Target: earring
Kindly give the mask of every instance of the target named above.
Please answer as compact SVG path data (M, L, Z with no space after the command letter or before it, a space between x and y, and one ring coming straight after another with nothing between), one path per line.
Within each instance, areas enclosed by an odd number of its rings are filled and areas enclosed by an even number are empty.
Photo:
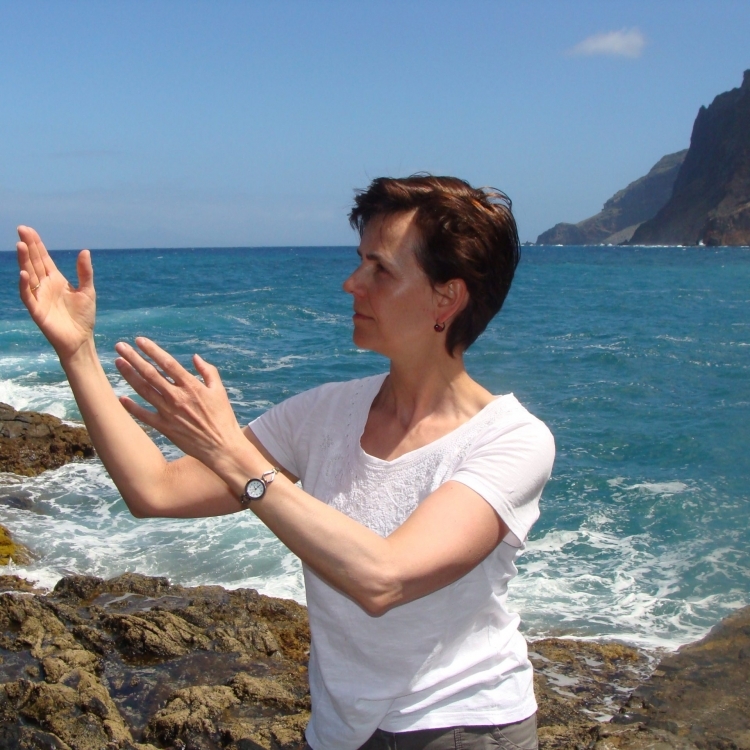
M434 330L439 333L445 330L446 325L444 321L442 324L436 322L434 326Z

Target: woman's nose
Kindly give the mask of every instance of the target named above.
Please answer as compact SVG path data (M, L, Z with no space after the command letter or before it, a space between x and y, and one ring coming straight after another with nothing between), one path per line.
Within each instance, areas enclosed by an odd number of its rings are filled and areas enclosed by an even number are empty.
M342 287L345 292L354 295L356 294L359 286L357 279L359 269L355 269L350 275L343 283Z

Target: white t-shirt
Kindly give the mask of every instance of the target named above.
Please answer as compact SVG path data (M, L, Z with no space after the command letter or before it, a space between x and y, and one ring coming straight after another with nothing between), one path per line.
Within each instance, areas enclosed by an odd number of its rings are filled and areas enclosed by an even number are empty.
M353 381L323 385L282 402L250 424L255 435L279 464L300 479L305 491L385 537L401 525L423 499L448 480L464 483L488 501L511 531L484 561L457 581L426 596L394 608L375 618L304 566L305 583L312 638L309 671L313 713L305 735L314 750L356 750L379 728L395 732L463 725L494 725L523 720L536 711L532 671L524 640L517 629L520 618L506 609L507 583L517 572L514 562L533 523L539 516L538 502L554 461L554 442L549 430L511 395L498 397L470 420L434 442L387 462L363 452L360 443L371 405L386 376L380 375Z

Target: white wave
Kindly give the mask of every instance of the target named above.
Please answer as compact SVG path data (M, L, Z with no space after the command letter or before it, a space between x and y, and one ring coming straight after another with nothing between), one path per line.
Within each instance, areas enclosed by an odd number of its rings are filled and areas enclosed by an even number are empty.
M231 588L251 586L264 593L305 601L300 562L252 514L240 513L228 516L194 519L135 519L129 513L101 463L95 460L71 464L33 478L0 475L0 522L11 528L16 539L30 548L36 557L28 566L14 568L15 573L50 588L65 574L85 574L107 578L131 571L153 576L163 576L185 585L216 584ZM2 498L10 495L22 496L31 501L31 509L21 509L2 504Z
M39 383L33 384L35 373L31 373L20 380L0 380L0 402L6 403L18 410L31 410L51 414L62 419L77 414L77 408L70 388L66 381L59 383Z
M50 414L61 419L80 422L80 415L73 394L55 355L45 356L37 358L21 359L18 369L25 370L14 377L8 377L8 357L0 361L0 372L7 376L0 380L0 402L6 403L18 410L30 410ZM113 359L104 357L102 361L116 395L132 394L130 387L114 368ZM29 369L34 364L38 365L40 369ZM54 366L53 375L48 371Z
M527 635L534 638L566 635L582 638L594 637L619 640L648 648L673 649L702 637L719 618L747 602L747 591L733 591L685 597L685 579L694 576L697 563L702 569L696 577L708 589L717 576L731 576L733 580L746 580L750 573L737 558L738 550L729 545L710 549L710 554L704 554L689 540L670 549L653 546L649 533L627 536L605 529L613 523L603 512L598 518L590 517L575 531L552 531L529 543L519 563L519 576L509 585L509 602L527 624ZM660 483L665 486L647 488L664 497L689 488L683 483ZM612 486L622 486L626 481L620 477L610 480Z
M642 489L652 494L660 494L671 495L680 493L690 489L688 485L679 481L671 481L667 482L647 482L635 484L631 486L622 488L627 490Z
M531 550L535 552L549 552L558 551L568 544L576 542L579 538L579 532L573 531L553 531L548 533L539 540L529 541L527 544L527 550Z

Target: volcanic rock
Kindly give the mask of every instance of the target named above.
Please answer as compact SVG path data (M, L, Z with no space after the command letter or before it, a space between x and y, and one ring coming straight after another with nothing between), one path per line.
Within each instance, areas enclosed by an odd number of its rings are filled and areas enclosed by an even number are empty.
M619 738L617 747L641 746L645 731L671 742L673 747L696 747L702 750L750 750L750 607L745 607L724 619L702 640L685 646L664 658L647 681L636 689L614 718L611 735ZM617 725L631 725L631 732L617 730Z
M294 602L264 597L251 590L227 591L219 587L183 588L163 579L127 574L109 581L83 576L65 577L49 595L9 592L0 595L0 748L69 748L73 750L188 748L196 750L263 748L276 750L301 748L310 705L306 669L310 638L305 609ZM12 588L12 576L4 576L4 588ZM28 588L18 578L19 591Z
M108 581L88 576L64 577L50 594L33 593L27 582L10 575L0 578L0 662L0 748L79 750L301 750L310 709L307 670L309 631L305 609L295 602L267 597L248 589L229 591L217 586L189 588L170 584L167 579L128 574ZM705 639L665 658L651 677L653 656L621 644L554 639L531 642L529 649L535 672L541 750L670 750L749 749L748 656L750 649L750 607L726 620Z
M746 70L741 87L718 95L709 107L701 107L694 123L689 150L675 182L672 197L656 215L637 229L629 244L736 245L750 245L750 70Z
M31 554L25 546L13 540L8 529L0 524L0 565L7 565L11 560L18 565L23 565L28 564L31 560Z
M85 428L67 425L55 416L29 411L18 411L6 404L0 402L0 472L8 472L28 476L34 476L48 469L57 468L71 461L94 457L95 451Z
M654 216L667 202L670 198L675 180L687 153L687 149L661 158L648 173L618 192L604 204L601 212L576 224L560 223L540 235L536 244L555 245L621 244L629 240L639 225Z

